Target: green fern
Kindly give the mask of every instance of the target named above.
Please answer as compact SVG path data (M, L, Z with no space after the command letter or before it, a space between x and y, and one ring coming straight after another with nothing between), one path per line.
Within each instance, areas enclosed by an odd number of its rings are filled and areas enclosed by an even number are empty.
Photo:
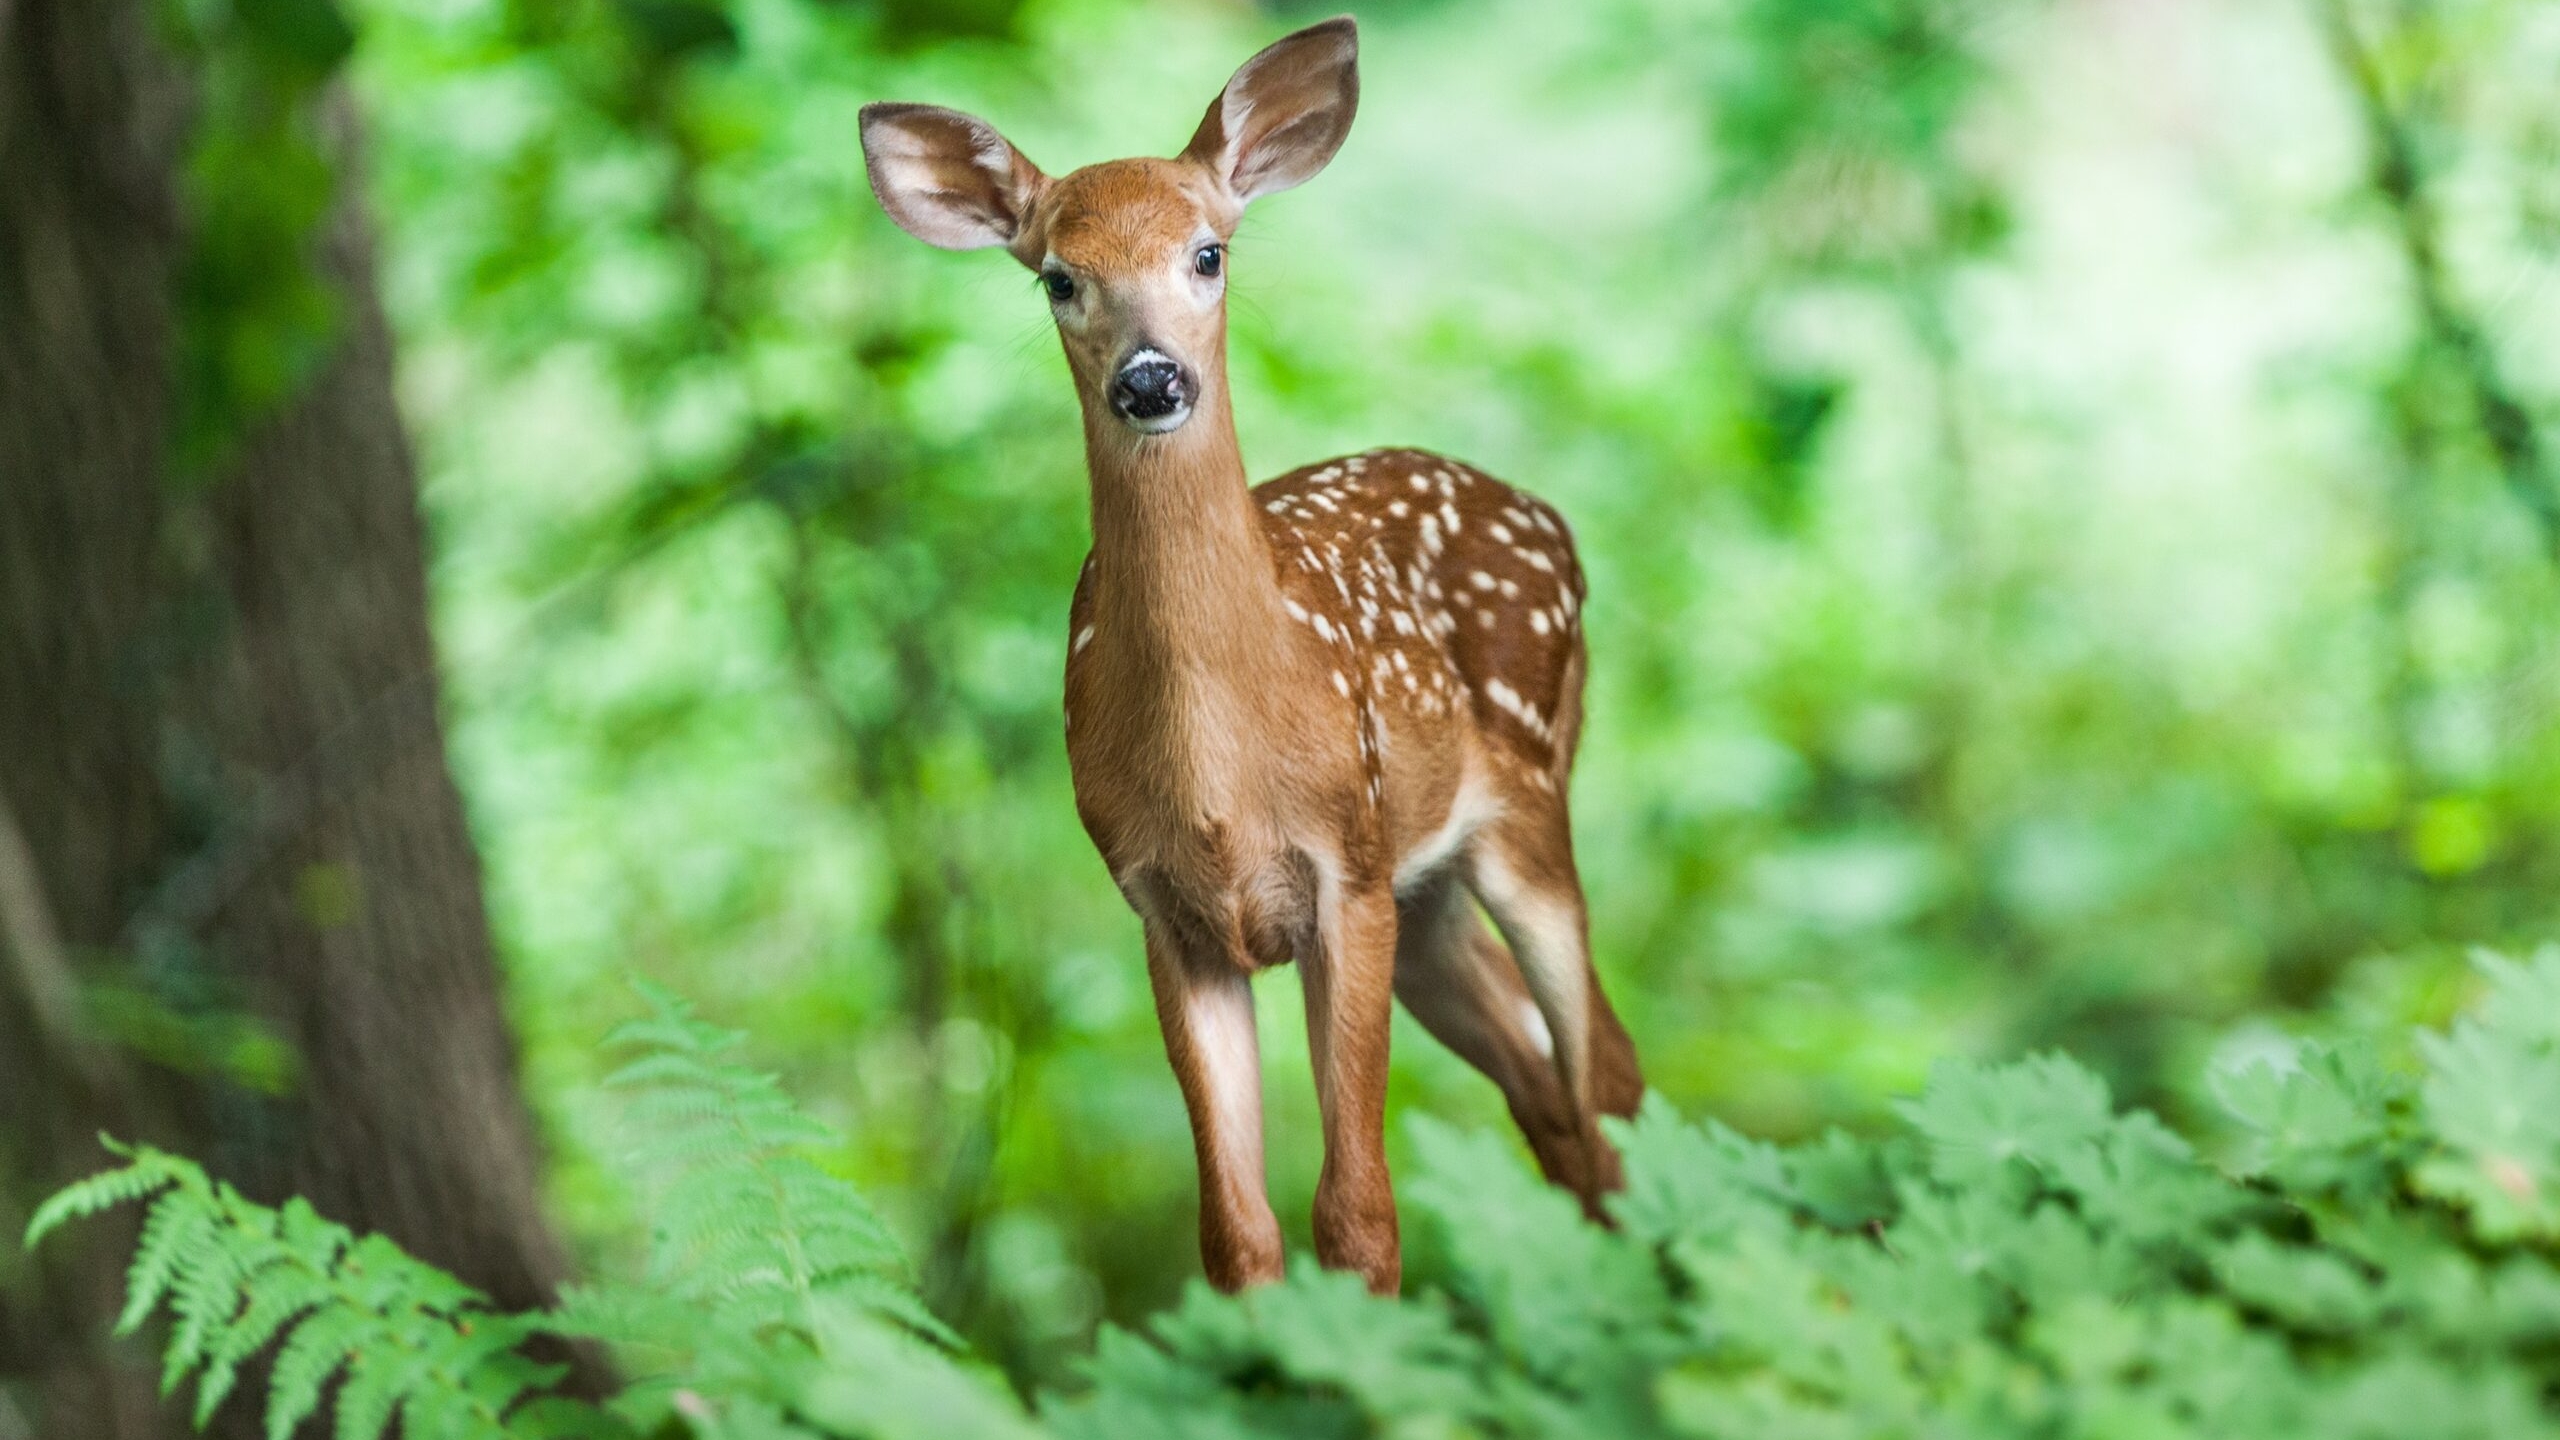
M809 1148L832 1138L767 1076L726 1058L742 1037L703 1023L671 992L641 984L650 1015L614 1030L607 1042L638 1052L607 1084L629 1098L626 1154L652 1220L651 1260L642 1282L573 1289L553 1313L517 1316L492 1310L484 1296L378 1237L358 1238L295 1199L279 1210L255 1205L180 1156L108 1143L128 1163L63 1190L37 1212L26 1235L30 1246L61 1225L126 1202L149 1202L117 1331L129 1334L159 1310L171 1316L164 1385L198 1377L196 1423L203 1426L232 1391L247 1360L274 1351L265 1427L278 1440L325 1407L340 1440L368 1440L397 1425L408 1440L684 1434L711 1440L773 1440L830 1433L935 1433L930 1417L961 1404L1024 1425L1018 1406L978 1369L954 1359L955 1337L922 1306L893 1237L856 1190L809 1159ZM561 1371L532 1362L521 1347L541 1334L605 1342L639 1376L605 1411L548 1395ZM847 1366L867 1371L916 1403L855 1425Z
M735 1429L751 1411L787 1411L811 1369L832 1360L831 1339L867 1319L948 1348L959 1342L923 1305L909 1278L903 1250L859 1192L809 1159L809 1150L834 1138L784 1093L775 1077L729 1059L744 1036L700 1021L681 997L642 980L634 985L652 1013L612 1030L606 1043L638 1052L605 1083L627 1097L625 1158L651 1215L652 1246L645 1284L573 1290L551 1322L566 1333L598 1339L626 1350L652 1374L617 1401L621 1413L648 1429L679 1413L678 1388L695 1424Z
M172 1321L164 1357L163 1393L196 1377L195 1424L203 1427L232 1392L245 1362L278 1345L264 1417L269 1440L285 1440L326 1402L341 1440L377 1436L398 1420L410 1440L549 1440L553 1437L622 1437L628 1427L589 1407L545 1393L561 1378L561 1367L536 1363L520 1351L542 1322L493 1310L484 1296L377 1236L359 1238L295 1198L278 1209L255 1204L180 1156L104 1141L127 1164L69 1187L42 1206L29 1223L25 1242L31 1247L60 1225L125 1203L148 1202L117 1333L130 1334L161 1309Z

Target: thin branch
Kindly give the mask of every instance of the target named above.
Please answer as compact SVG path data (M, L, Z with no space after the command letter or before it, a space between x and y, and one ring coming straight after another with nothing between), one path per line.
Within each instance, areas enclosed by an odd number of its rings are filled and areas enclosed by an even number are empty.
M2486 333L2455 297L2440 249L2436 212L2406 119L2392 107L2376 59L2356 30L2342 0L2327 0L2320 11L2330 43L2353 85L2372 149L2370 182L2391 208L2427 338L2454 360L2472 397L2476 421L2495 458L2507 488L2537 523L2553 563L2560 564L2560 496L2531 417L2507 383Z
M31 848L6 795L0 795L0 940L10 962L10 970L25 998L41 1045L60 1065L74 1073L97 1097L111 1096L120 1090L121 1067L113 1050L98 1041L84 1021L75 975Z

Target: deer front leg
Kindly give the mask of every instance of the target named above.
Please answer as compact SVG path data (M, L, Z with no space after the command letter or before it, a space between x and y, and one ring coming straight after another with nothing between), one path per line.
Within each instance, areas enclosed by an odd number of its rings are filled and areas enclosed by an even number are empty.
M1318 1261L1329 1268L1358 1270L1374 1293L1392 1295L1400 1287L1401 1267L1397 1217L1384 1149L1384 1116L1396 944L1396 910L1391 888L1382 880L1352 888L1338 884L1319 906L1319 944L1301 963L1314 1074L1317 1084L1325 1151L1313 1217Z
M1229 1292L1282 1277L1282 1238L1268 1199L1265 1180L1258 1045L1252 994L1247 974L1223 957L1191 955L1163 925L1151 920L1145 925L1148 966L1163 1038L1188 1109L1198 1167L1200 1241L1205 1275L1216 1288Z

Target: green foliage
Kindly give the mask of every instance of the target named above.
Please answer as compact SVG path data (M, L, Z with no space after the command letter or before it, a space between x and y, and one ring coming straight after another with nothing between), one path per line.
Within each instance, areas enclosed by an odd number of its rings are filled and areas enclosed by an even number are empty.
M1719 142L1727 192L1788 210L1788 240L1822 262L1885 266L1986 250L2000 238L2007 222L2001 188L1957 144L1959 128L1976 110L1989 77L1988 31L2032 18L2032 6L1984 4L1976 0L1856 0L1810 8L1784 0L1742 0L1713 27L1719 46L1711 68L1710 117Z
M177 459L189 475L204 476L229 459L254 428L311 380L339 338L342 304L335 277L320 263L322 236L338 194L325 87L354 48L355 34L334 0L162 0L163 29L175 48L193 63L196 111L182 185L187 242L178 283Z
M608 1342L644 1363L650 1375L625 1392L616 1407L644 1430L655 1430L677 1406L679 1392L711 1386L777 1404L774 1377L833 1369L832 1342L876 1347L884 1328L952 1344L949 1333L918 1302L899 1247L858 1192L811 1162L806 1151L833 1138L786 1097L773 1077L722 1058L742 1037L695 1020L686 1004L661 988L640 986L653 1014L616 1028L607 1043L639 1053L606 1082L629 1098L627 1163L652 1232L644 1284L580 1289L569 1294L551 1322L565 1333Z
M274 1361L264 1413L269 1440L288 1440L327 1397L341 1440L380 1435L397 1420L414 1440L596 1436L621 1433L584 1407L544 1394L563 1372L528 1358L518 1347L543 1328L540 1318L498 1313L482 1295L378 1236L358 1238L294 1198L278 1210L255 1204L185 1160L148 1147L128 1149L109 1142L129 1163L61 1191L37 1211L27 1229L30 1247L65 1221L128 1202L148 1201L117 1332L130 1334L161 1307L171 1317L161 1386L166 1394L192 1376L196 1382L195 1422L201 1429L233 1390L243 1365L264 1354Z
M2483 1016L2459 1021L2448 1035L2424 1037L2420 1042L2430 1073L2421 1095L2428 1126L2444 1143L2444 1151L2421 1164L2417 1179L2424 1189L2471 1208L2482 1233L2493 1238L2560 1239L2560 1110L2543 1101L2560 1090L2560 966L2547 951L2543 962L2529 968L2489 955L2480 959L2491 985Z
M377 1235L357 1239L295 1198L278 1210L251 1203L183 1158L109 1144L130 1163L70 1187L40 1208L27 1230L30 1246L67 1221L131 1201L149 1202L118 1332L128 1334L163 1306L171 1318L164 1389L197 1377L196 1423L203 1425L231 1392L241 1365L275 1345L266 1427L279 1440L325 1403L341 1440L378 1435L397 1418L411 1440L686 1433L743 1440L814 1433L788 1420L806 1398L812 1415L845 1414L847 1400L828 1386L850 1366L908 1386L924 1415L986 1389L948 1357L949 1333L919 1304L897 1247L860 1195L807 1160L805 1149L830 1139L764 1075L722 1058L740 1037L699 1022L678 998L642 984L651 1014L617 1028L607 1043L636 1053L608 1082L627 1097L632 1139L625 1157L653 1234L645 1275L638 1282L573 1290L552 1313L514 1315ZM608 1343L632 1380L603 1411L550 1392L565 1371L530 1359L521 1347L538 1336Z
M199 1421L228 1393L237 1366L282 1334L269 1412L271 1434L312 1409L342 1361L350 1378L334 1399L341 1440L373 1436L397 1413L414 1436L645 1434L715 1437L1060 1437L1071 1440L1341 1436L2328 1436L2513 1440L2560 1435L2560 1293L2543 1117L2560 1112L2560 946L2525 964L2481 956L2489 997L2448 1034L2423 1037L2415 1084L2334 1049L2237 1070L2220 1084L2242 1157L2226 1174L2145 1112L2117 1110L2099 1078L2058 1054L2002 1065L1945 1064L1902 1110L1908 1134L1779 1148L1679 1116L1657 1097L1616 1133L1628 1164L1614 1230L1594 1227L1496 1140L1423 1125L1408 1200L1439 1233L1452 1262L1449 1290L1392 1300L1302 1262L1282 1282L1229 1298L1199 1286L1137 1333L1106 1331L1076 1393L1029 1411L946 1345L861 1199L801 1156L820 1133L764 1076L721 1058L736 1041L651 988L652 1015L617 1032L638 1054L614 1080L635 1098L632 1148L657 1236L646 1278L579 1296L550 1316L507 1316L376 1238L356 1241L297 1203L267 1211L156 1150L56 1196L30 1226L30 1243L69 1218L148 1199L124 1329L166 1304L170 1382L199 1373ZM640 1379L603 1413L535 1392L557 1377L515 1348L538 1332L609 1340Z
M1598 957L1657 1087L1680 1108L1788 1141L1885 1123L1937 1060L2061 1049L2189 1134L2265 1026L2402 1035L2459 1002L2465 952L2560 930L2560 583L2491 475L2462 375L2402 376L2419 313L2344 79L2305 6L2054 5L2041 0L1408 0L1362 7L1364 106L1351 140L1318 182L1254 206L1233 254L1233 394L1254 474L1390 441L1443 447L1547 496L1569 517L1593 582L1591 696L1572 802ZM1186 1273L1193 1154L1161 1057L1134 924L1076 821L1059 719L1065 602L1089 537L1075 401L1041 301L1009 259L934 252L895 230L867 191L854 124L864 101L924 100L985 114L1048 170L1179 147L1230 70L1312 9L1123 0L345 0L405 403L420 438L459 779L470 797L564 1234L587 1255L632 1244L613 1137L578 1105L615 1061L593 1045L635 964L700 998L849 1139L826 1155L905 1241L931 1304L1024 1387L1065 1383L1097 1324L1165 1309ZM2427 166L2446 286L2547 430L2559 328L2550 6L2357 3ZM1274 1202L1299 1242L1319 1163L1298 1006L1263 996ZM1393 1049L1397 1102L1469 1125L1502 1123L1500 1096L1410 1027ZM1863 1146L1789 1153L1839 1223L1877 1214L1886 1185Z

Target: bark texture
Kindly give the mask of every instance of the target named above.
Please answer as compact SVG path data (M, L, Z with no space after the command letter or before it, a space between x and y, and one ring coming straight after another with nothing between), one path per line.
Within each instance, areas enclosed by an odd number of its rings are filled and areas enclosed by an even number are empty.
M174 294L189 237L177 186L188 126L188 75L156 42L144 0L0 0L0 923L0 1438L179 1436L145 1347L108 1342L127 1236L84 1225L21 1258L12 1239L35 1198L101 1165L101 1126L190 1153L262 1199L297 1191L346 1224L380 1231L514 1305L543 1301L562 1268L537 1206L537 1153L501 1008L476 859L444 754L414 467L392 394L391 353L348 152L320 260L344 298L337 345L319 373L206 480L172 473ZM147 1014L259 1016L295 1055L291 1082L273 1093L185 1047L124 1045L91 1005L63 1004L66 979L146 998Z

